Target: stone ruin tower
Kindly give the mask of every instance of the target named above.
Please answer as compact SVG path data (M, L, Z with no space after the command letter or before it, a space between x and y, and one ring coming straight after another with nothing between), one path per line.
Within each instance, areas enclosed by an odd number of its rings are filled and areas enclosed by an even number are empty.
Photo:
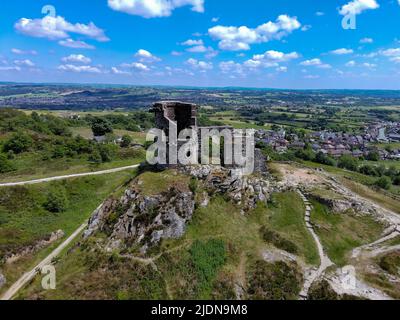
M154 104L150 112L155 112L155 124L157 128L164 131L169 140L169 126L172 121L176 125L178 133L186 129L197 130L199 139L199 151L201 148L201 137L200 130L204 128L221 132L224 130L231 130L234 136L234 128L229 126L223 126L201 127L198 126L197 115L198 106L195 104L177 101L162 101ZM255 161L257 171L263 171L267 168L257 168L260 163L265 163L264 159L256 159L262 156L258 150L256 150L256 157ZM178 141L178 148L187 141ZM223 156L221 153L221 163L223 163ZM226 166L224 167L235 168L235 166ZM167 155L169 153L167 149Z

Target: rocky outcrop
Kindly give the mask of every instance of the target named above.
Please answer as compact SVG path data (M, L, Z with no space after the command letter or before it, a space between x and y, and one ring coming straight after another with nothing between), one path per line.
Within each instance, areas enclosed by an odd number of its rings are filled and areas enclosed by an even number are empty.
M190 166L179 169L183 172L203 182L204 186L211 195L223 195L241 207L243 214L256 208L258 202L265 202L269 200L270 196L274 189L270 181L258 176L241 176L235 175L233 171L222 168L218 168L211 166Z
M6 283L6 279L4 275L0 273L0 290Z
M10 254L5 256L5 261L7 264L11 264L28 255L33 254L47 247L57 241L61 239L65 236L65 233L61 230L59 230L52 233L43 239L38 241L33 245L24 248L15 253Z
M189 176L196 181L196 187L172 185L166 191L150 196L142 194L140 177L135 180L120 199L109 199L99 208L94 213L84 234L85 239L99 231L106 233L108 237L108 242L106 246L107 250L120 249L134 246L139 247L143 255L150 248L160 243L162 239L180 238L184 235L187 223L191 220L194 213L196 204L201 207L207 207L212 196L220 194L240 206L243 214L256 207L258 202L263 202L267 201L272 190L267 180L254 176L243 177L239 176L234 176L230 170L208 166L196 166L178 168L179 174Z
M356 214L367 215L365 214L373 215L377 212L372 207L367 204L360 201L356 199L343 196L340 200L339 198L334 198L326 197L312 193L308 196L327 206L332 212L337 213L344 213L350 210Z
M161 239L179 238L184 235L187 222L191 220L195 207L194 194L191 192L183 192L173 187L166 192L152 196L145 196L135 189L129 188L119 200L113 199L107 201L102 207L98 209L90 220L88 228L84 235L86 238L98 230L105 232L109 235L109 241L106 248L110 250L126 246L139 245L142 253L146 253L149 248L160 243Z

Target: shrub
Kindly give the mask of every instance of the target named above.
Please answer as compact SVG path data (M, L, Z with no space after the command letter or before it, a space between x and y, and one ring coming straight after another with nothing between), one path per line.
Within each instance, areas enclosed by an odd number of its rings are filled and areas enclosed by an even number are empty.
M122 138L121 147L126 148L130 147L132 143L133 140L131 136L127 135L124 135Z
M390 189L391 185L392 185L391 180L389 177L383 176L385 177L382 177L375 182L375 186L376 186L383 189L388 190Z
M297 298L301 288L302 277L297 268L296 264L289 265L282 261L277 262L273 264L270 264L264 261L257 261L251 266L249 271L247 274L247 291L248 299L255 300L293 300Z
M370 151L366 157L367 160L371 161L375 161L375 162L380 160L380 156L378 152L376 151L372 151L371 153Z
M340 157L338 163L338 167L353 171L357 171L358 165L357 160L353 157L349 155L344 155Z
M94 136L103 136L109 133L113 133L113 130L111 124L107 120L99 118L95 118L92 123L92 129Z
M189 184L189 188L191 192L195 194L198 188L198 182L197 178L193 177L192 177Z
M297 254L298 253L298 249L296 245L292 242L282 237L281 235L274 231L270 230L266 227L262 227L260 231L261 231L262 236L265 241L272 244L276 247L280 249L288 252L293 254Z
M68 206L68 198L66 192L64 188L56 188L54 189L48 193L46 201L44 204L44 208L48 211L54 213L59 213L64 212L67 210Z
M12 135L5 143L3 148L5 152L13 151L15 154L19 154L25 152L29 150L33 142L32 138L28 135L25 133L20 132Z
M226 260L226 252L225 243L221 240L217 240L213 239L206 242L199 241L195 241L192 246L190 250L191 257L193 265L196 271L197 275L199 279L199 288L200 293L206 291L210 291L212 288L212 284L215 279L220 268L225 264Z
M8 159L6 155L2 154L0 154L0 173L5 173L10 172L15 170L15 167L13 163L9 160Z
M379 264L380 267L387 272L395 276L400 274L400 253L395 252L384 256L380 259Z

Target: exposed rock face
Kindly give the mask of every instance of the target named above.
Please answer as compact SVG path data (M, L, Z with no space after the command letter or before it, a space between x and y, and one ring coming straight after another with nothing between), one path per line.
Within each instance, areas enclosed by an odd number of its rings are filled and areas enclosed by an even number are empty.
M122 197L118 200L108 200L93 216L90 221L88 230L83 234L86 238L98 230L104 231L110 235L110 240L108 245L108 249L120 248L125 245L132 245L136 244L140 245L142 252L145 253L149 247L156 245L163 239L179 238L184 235L186 228L186 224L192 217L195 207L194 194L190 192L182 192L176 188L172 188L166 192L152 196L144 196L134 189L128 189Z
M172 185L165 191L156 195L146 196L141 191L140 179L133 182L120 199L109 199L95 212L89 222L89 226L84 235L85 239L98 231L105 232L109 237L107 250L135 246L140 248L142 253L146 253L148 249L160 243L162 239L180 238L184 235L187 223L191 220L194 213L196 200L199 207L207 207L212 196L220 194L225 196L236 204L240 205L243 214L256 207L258 202L263 202L267 201L272 190L268 181L255 176L243 177L236 177L232 175L230 170L209 166L181 167L179 172L197 179L203 190L196 195L194 190L190 192L188 187L182 188Z
M33 245L26 247L19 251L15 253L8 255L6 255L5 260L6 263L9 264L13 263L17 261L21 258L30 254L33 254L47 247L53 243L61 239L65 236L65 233L61 230L59 230L52 233L45 238L39 241L38 241Z
M242 206L242 213L245 213L252 209L256 208L258 202L266 202L270 197L270 195L273 191L273 187L269 181L260 177L254 176L236 176L232 174L232 171L222 168L216 168L212 166L194 166L181 168L180 170L204 182L205 186L211 195L218 194L225 195L236 204Z
M6 283L6 279L3 274L0 273L0 288L2 288Z
M321 203L329 207L333 212L338 213L344 213L350 210L352 210L355 214L360 215L368 215L377 216L377 209L365 202L360 201L359 199L353 198L342 193L343 199L338 199L320 196L318 195L312 194L309 195Z

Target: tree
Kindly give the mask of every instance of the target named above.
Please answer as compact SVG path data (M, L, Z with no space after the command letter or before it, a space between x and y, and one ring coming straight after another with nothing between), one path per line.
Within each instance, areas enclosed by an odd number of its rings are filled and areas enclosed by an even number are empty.
M17 132L19 133L14 133L5 143L3 148L5 152L13 151L15 154L19 154L28 151L31 146L33 142L32 138L28 135L27 134L22 132Z
M1 153L0 156L0 173L5 173L10 172L15 170L15 167L13 163L9 160L8 159L6 155Z
M113 133L113 129L110 123L106 120L99 118L95 118L93 121L92 125L92 129L94 136L103 136L109 133Z
M130 147L133 141L132 137L128 135L124 135L122 138L121 146L122 148L126 148Z
M44 208L48 211L54 213L59 213L64 212L67 210L69 202L68 199L66 192L64 188L56 188L54 189L48 193L46 201L44 204Z
M328 156L322 152L318 152L315 158L315 160L316 162L322 164L333 166L337 165L336 164L335 160Z
M389 177L383 176L385 177L382 177L375 182L375 186L386 190L390 189L390 188L392 184L391 179Z
M358 165L357 160L353 157L349 155L344 155L340 157L338 163L338 167L353 171L357 171Z
M372 152L369 152L366 158L367 160L371 161L375 161L375 162L380 160L380 157L379 152L375 151L370 151Z

